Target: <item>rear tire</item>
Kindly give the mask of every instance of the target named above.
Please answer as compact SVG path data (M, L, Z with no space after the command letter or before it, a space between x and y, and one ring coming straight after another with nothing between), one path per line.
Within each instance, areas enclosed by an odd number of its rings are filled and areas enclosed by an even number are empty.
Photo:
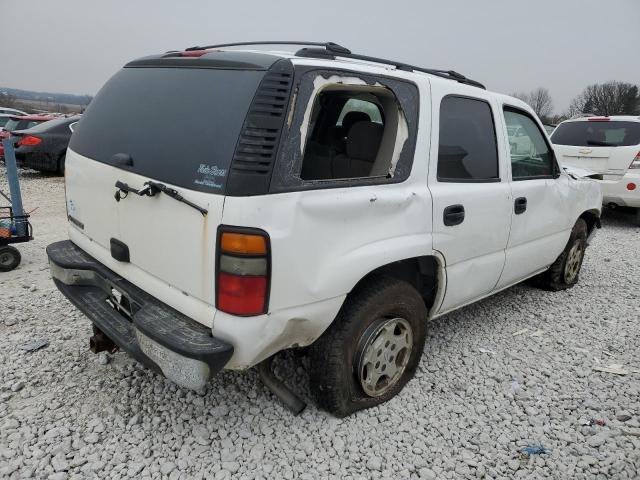
M21 255L19 251L14 247L10 246L2 246L0 249L0 271L10 271L16 268L20 264L21 260Z
M356 411L377 405L394 397L414 375L423 351L426 335L427 309L422 298L415 288L406 282L387 277L377 277L363 285L349 295L335 320L325 333L310 348L310 374L311 390L319 406L338 417L343 417Z
M587 223L582 219L578 219L572 230L571 235L566 247L560 255L547 271L536 277L537 285L541 288L551 291L559 291L573 287L579 281L579 274L585 254L587 235Z

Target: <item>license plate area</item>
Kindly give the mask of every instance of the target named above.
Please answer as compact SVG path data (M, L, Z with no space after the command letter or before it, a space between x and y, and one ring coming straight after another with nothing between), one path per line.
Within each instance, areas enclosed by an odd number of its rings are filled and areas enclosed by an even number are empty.
M107 293L106 303L121 315L131 321L134 313L138 309L135 309L135 303L130 300L129 296L119 290L112 285L111 284L109 290Z

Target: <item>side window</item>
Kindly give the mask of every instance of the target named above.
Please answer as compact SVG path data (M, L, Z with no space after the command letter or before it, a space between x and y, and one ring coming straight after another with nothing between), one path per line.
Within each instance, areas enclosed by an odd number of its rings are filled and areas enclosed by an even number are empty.
M389 176L399 122L403 120L394 94L388 89L381 87L345 86L327 88L317 94L312 108L300 176L307 181Z
M440 106L440 128L437 173L438 180L442 182L494 182L499 180L498 154L497 149L495 127L490 105L485 101L463 97L449 96L443 99Z
M530 116L523 112L506 106L504 112L508 135L513 179L527 179L553 176L554 172L553 163L553 154L537 124Z

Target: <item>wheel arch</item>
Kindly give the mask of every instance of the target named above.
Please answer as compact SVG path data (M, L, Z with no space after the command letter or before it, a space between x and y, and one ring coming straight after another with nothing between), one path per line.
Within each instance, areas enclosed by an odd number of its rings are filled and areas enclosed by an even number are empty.
M587 225L587 235L590 235L595 228L601 228L600 217L600 211L596 209L591 209L582 213L579 217L579 219L583 219Z
M436 308L440 305L446 285L446 272L444 259L440 256L435 254L407 258L395 261L379 266L362 277L347 296L345 302L363 286L380 276L385 276L405 281L413 286L420 293L431 316Z

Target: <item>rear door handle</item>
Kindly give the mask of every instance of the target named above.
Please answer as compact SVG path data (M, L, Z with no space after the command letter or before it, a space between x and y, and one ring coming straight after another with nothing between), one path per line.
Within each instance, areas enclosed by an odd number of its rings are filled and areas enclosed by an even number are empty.
M515 200L514 205L514 213L517 214L521 214L525 212L527 208L527 199L524 197L520 197Z
M452 205L445 208L443 214L443 221L445 226L453 226L461 224L464 220L465 216L465 211L464 206L460 204L455 204L457 205Z

